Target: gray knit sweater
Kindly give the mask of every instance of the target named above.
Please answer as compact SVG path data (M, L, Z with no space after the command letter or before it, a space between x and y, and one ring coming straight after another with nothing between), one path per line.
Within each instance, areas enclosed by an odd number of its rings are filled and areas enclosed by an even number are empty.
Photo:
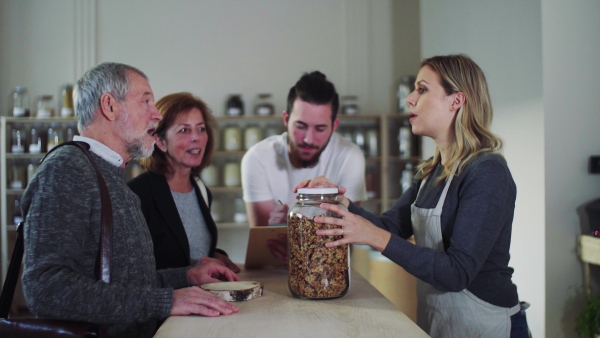
M25 252L23 287L28 307L35 315L40 317L93 322L109 326L109 336L114 337L151 337L155 331L158 320L169 315L173 299L173 288L187 286L186 268L156 271L151 238L142 213L138 197L124 183L124 170L112 165L100 157L92 153L107 184L112 204L113 222L113 251L111 284L100 282L95 274L100 238L100 194L96 175L90 162L80 149L73 146L64 146L50 154L40 166L37 173L28 186L23 197L23 214L27 216L24 230Z

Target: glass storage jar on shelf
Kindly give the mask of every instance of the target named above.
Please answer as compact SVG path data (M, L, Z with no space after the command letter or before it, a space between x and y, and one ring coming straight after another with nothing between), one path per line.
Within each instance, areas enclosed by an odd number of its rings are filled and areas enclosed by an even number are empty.
M271 94L265 93L260 93L262 94L258 94L257 100L254 111L255 115L263 116L272 115L274 114L274 107L272 103L270 102L271 100Z
M9 100L9 109L8 116L21 117L26 117L30 116L30 100L28 91L27 87L22 86L18 86L13 89L10 95Z
M226 115L233 116L237 116L244 115L244 104L243 102L240 94L231 94L226 103Z
M51 95L40 95L39 97L38 95L37 105L37 109L36 116L39 118L48 118L53 117L55 116L53 104L53 96Z
M314 223L315 216L336 216L335 214L320 208L320 203L328 203L342 205L337 199L338 188L303 188L298 190L298 200L290 210L288 216L288 251L289 255L288 286L293 296L297 298L310 299L330 299L342 297L346 294L350 286L350 273L349 248L348 244L330 248L325 247L325 243L341 238L341 236L316 236L316 230L338 228L333 224Z

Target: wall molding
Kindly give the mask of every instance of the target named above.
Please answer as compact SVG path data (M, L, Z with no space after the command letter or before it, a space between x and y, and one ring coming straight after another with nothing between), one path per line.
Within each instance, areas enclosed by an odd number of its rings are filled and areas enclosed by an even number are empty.
M74 51L75 67L74 72L75 78L79 78L89 69L96 65L96 38L97 34L96 15L96 0L75 0L74 41Z

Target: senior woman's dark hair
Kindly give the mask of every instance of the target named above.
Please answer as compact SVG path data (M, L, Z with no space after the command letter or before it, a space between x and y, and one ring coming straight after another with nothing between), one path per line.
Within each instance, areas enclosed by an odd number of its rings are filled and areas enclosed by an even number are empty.
M162 139L166 139L166 132L175 122L177 118L181 115L189 113L194 108L199 109L203 116L205 123L208 138L203 157L199 166L192 168L191 172L191 176L198 177L201 171L210 164L214 152L215 142L215 130L217 127L216 119L213 117L212 112L208 106L204 101L188 92L180 92L168 95L157 101L155 105L163 117L159 123L157 128L155 134ZM173 169L170 167L165 154L155 145L154 150L151 157L141 159L140 163L143 168L162 175L171 174Z

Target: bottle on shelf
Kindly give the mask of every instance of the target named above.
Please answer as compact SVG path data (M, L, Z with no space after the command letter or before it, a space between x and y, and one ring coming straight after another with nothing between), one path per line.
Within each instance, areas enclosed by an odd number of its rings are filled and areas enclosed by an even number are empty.
M263 116L272 115L274 114L274 107L272 103L271 102L271 94L267 93L260 93L262 94L258 94L257 99L254 110L255 115Z
M26 147L26 141L25 130L23 126L19 124L15 124L11 132L11 144L10 151L13 153L25 153Z
M24 169L21 164L22 163L14 162L11 164L11 168L9 180L9 185L11 189L23 189L25 188L24 179L23 169Z
M360 148L363 153L366 151L365 139L365 135L363 130L359 128L354 131L353 136L354 143Z
M9 98L9 103L8 116L21 117L30 117L30 100L28 91L27 87L23 86L16 86L12 91Z
M400 183L402 189L402 193L406 192L410 187L412 183L414 174L413 171L412 164L408 163L407 162L401 176Z
M48 153L51 149L64 141L63 137L62 130L59 126L55 124L51 124L51 125L48 129L47 134L48 136L47 149Z
M60 103L61 101L60 110L60 116L65 117L69 117L74 115L73 96L73 85L69 84L66 84L61 87L60 96Z
M231 94L226 103L226 115L233 116L239 116L244 115L244 104L241 98L241 94Z
M21 208L21 203L20 198L15 198L14 201L12 213L13 219L13 224L16 225L23 221L23 218Z
M44 151L45 148L43 143L43 139L42 135L43 133L41 126L42 125L33 124L35 125L32 125L29 135L30 134L29 153L34 154L38 154Z
M403 159L410 158L411 154L411 145L412 135L411 128L408 121L404 121L402 126L400 127L398 135L399 149L399 157Z
M378 134L376 129L372 128L367 130L366 135L366 149L367 147L366 154L369 156L378 156L379 151L378 148Z

